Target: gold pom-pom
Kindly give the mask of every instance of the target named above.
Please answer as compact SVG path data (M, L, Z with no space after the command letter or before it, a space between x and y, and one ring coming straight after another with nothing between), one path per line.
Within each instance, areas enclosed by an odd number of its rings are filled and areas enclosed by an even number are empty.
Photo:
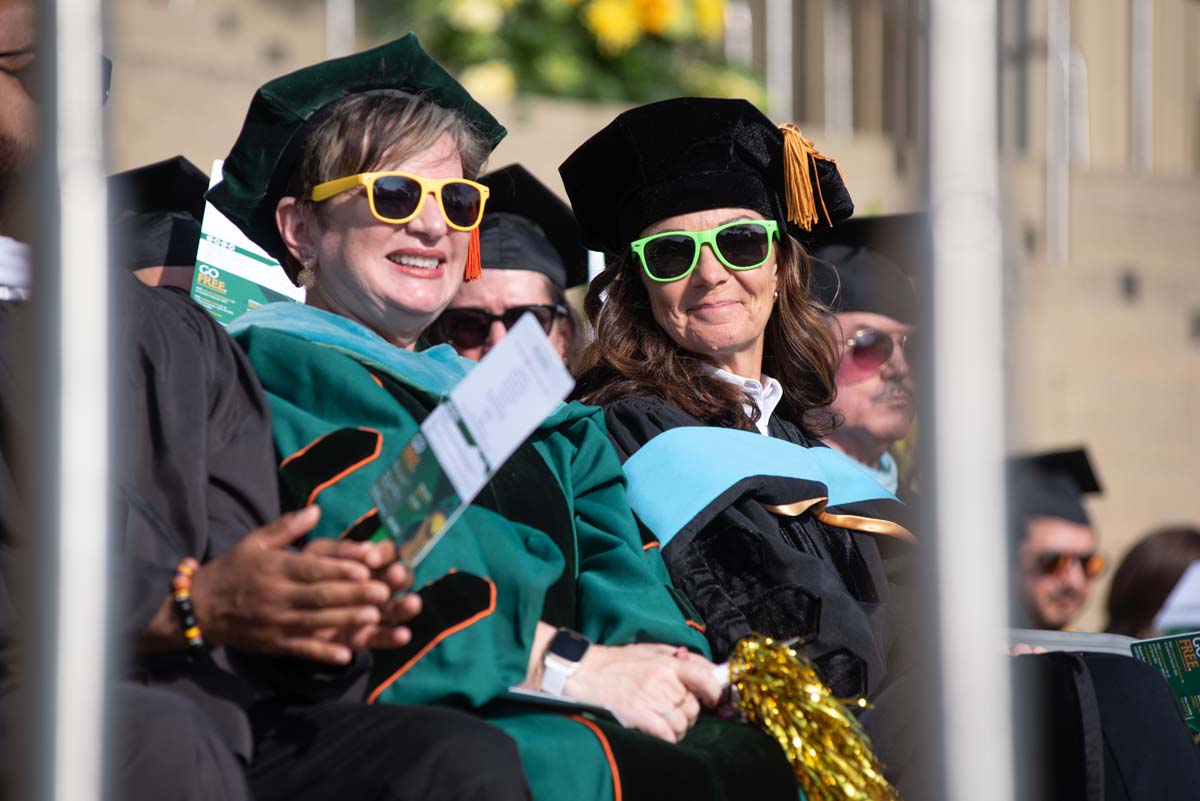
M765 637L747 637L739 642L729 663L730 682L736 690L736 707L752 722L773 737L783 748L801 786L811 801L899 801L899 795L884 777L882 767L873 753L869 740L856 718L822 681L812 666L790 646ZM855 705L866 706L865 700L859 699Z

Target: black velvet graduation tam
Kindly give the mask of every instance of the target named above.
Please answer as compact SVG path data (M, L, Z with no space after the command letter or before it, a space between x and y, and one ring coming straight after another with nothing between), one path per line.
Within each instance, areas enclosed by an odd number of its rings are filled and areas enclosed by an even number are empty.
M415 35L411 33L399 39L360 53L312 65L266 83L254 95L241 132L223 166L223 180L209 192L208 199L255 242L286 266L288 253L275 225L275 209L302 154L307 136L324 117L330 104L346 96L370 91L390 90L422 95L438 105L457 112L473 124L493 149L505 135L507 130L448 73L421 48Z
M581 242L578 226L569 206L521 165L513 164L485 175L478 180L490 188L491 192L480 228L482 268L487 269L515 269L541 272L562 289L585 283L587 279L587 252Z
M194 267L205 204L204 195L209 183L207 175L183 156L175 157L110 176L109 189L112 196L113 219L118 245L115 263L131 271L158 266L175 266Z
M917 303L912 284L894 262L878 252L860 246L837 244L826 246L814 252L812 294L835 312L869 312L886 316L906 325L913 326L917 325Z
M1057 517L1082 525L1090 525L1090 519L1082 503L1082 495L1103 492L1085 449L1077 448L1009 458L1009 488L1011 515L1017 523L1036 517Z
M641 106L623 113L574 151L559 168L587 248L621 255L646 227L660 220L680 214L716 208L748 208L792 227L793 234L802 235L818 226L830 225L853 214L853 204L834 160L819 154L794 126L777 127L747 100L679 98Z

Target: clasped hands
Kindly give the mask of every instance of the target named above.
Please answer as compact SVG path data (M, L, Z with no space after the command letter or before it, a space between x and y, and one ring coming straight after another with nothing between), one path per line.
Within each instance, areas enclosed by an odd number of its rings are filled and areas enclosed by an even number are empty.
M696 722L702 706L713 709L719 704L724 687L714 674L714 665L708 660L681 647L646 643L620 646L591 645L578 669L567 681L564 689L567 696L585 702L606 706L615 711L625 725L669 742L678 743Z
M412 571L397 561L393 542L369 542L323 539L312 540L297 551L288 547L313 529L321 516L318 506L308 506L250 532L232 548L201 566L192 580L192 596L196 616L207 643L252 652L302 658L335 665L350 663L354 650L395 648L409 643L412 632L403 624L413 619L421 610L421 597L414 593L400 594L412 585Z

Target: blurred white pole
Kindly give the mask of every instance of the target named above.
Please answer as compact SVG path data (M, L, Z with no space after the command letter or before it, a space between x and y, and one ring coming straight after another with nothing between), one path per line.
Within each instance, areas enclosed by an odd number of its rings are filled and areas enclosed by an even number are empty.
M1132 0L1131 12L1131 147L1133 166L1138 172L1150 172L1153 165L1152 133L1153 129L1153 0Z
M35 677L46 684L39 713L51 737L35 775L35 797L67 801L100 800L104 795L107 691L111 669L109 653L109 528L110 296L102 108L102 0L58 0L41 4L42 26L54 32L53 67L56 78L46 118L54 123L41 139L53 169L43 210L58 207L58 215L42 215L35 294L43 318L37 345L43 358L40 407L46 417L46 471L41 488L39 519L49 524L38 534L47 540L41 551L50 561L38 599L39 622L35 624L44 645L34 657Z
M852 133L854 92L853 69L853 36L851 10L848 0L830 0L825 4L823 29L824 107L825 130L829 133L848 135Z
M1069 260L1070 212L1070 170L1071 122L1070 63L1071 55L1070 32L1070 0L1049 0L1047 7L1046 112L1046 218L1047 256L1052 263L1064 264Z
M765 0L765 53L767 97L771 116L778 122L793 121L794 115L793 9L792 0Z
M326 58L334 58L348 55L354 52L356 43L355 32L355 0L326 0Z
M936 368L934 379L937 556L944 798L977 801L1011 801L1014 791L1008 658L1003 655L1008 609L1008 557L1005 533L1003 450L1004 401L1001 231L999 213L997 118L997 3L993 0L930 0L930 182L934 264L933 351Z
M725 5L724 22L725 31L723 43L725 58L732 63L748 68L753 65L753 14L746 0L731 0Z

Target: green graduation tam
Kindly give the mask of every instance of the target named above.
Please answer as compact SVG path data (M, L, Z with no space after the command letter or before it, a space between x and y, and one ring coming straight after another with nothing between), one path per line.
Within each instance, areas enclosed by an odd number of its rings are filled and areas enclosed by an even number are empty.
M169 159L116 174L109 178L114 226L118 244L115 264L131 271L156 266L175 266L194 267L205 206L204 195L210 181L205 173L181 155Z
M798 237L851 216L854 206L835 162L819 153L794 125L776 126L747 100L679 98L649 104L624 112L573 152L559 169L587 247L611 254L622 254L646 227L660 220L680 214L716 208L748 208L790 226Z
M519 164L512 164L478 179L490 188L491 192L480 229L482 268L487 269L514 269L541 272L562 289L585 283L587 279L587 251L581 243L578 226L569 206L550 189Z
M421 48L415 35L410 33L399 39L360 53L308 66L264 84L255 94L240 133L223 165L223 180L209 192L208 199L254 241L285 266L289 263L287 250L276 228L275 209L300 158L309 133L324 119L331 104L349 95L378 90L392 90L422 95L438 105L462 114L493 148L506 134L505 128L448 73Z
M1011 514L1022 537L1024 521L1037 517L1057 517L1082 525L1090 525L1090 519L1081 501L1085 494L1100 493L1102 489L1086 451L1083 447L1009 458L1009 489Z

